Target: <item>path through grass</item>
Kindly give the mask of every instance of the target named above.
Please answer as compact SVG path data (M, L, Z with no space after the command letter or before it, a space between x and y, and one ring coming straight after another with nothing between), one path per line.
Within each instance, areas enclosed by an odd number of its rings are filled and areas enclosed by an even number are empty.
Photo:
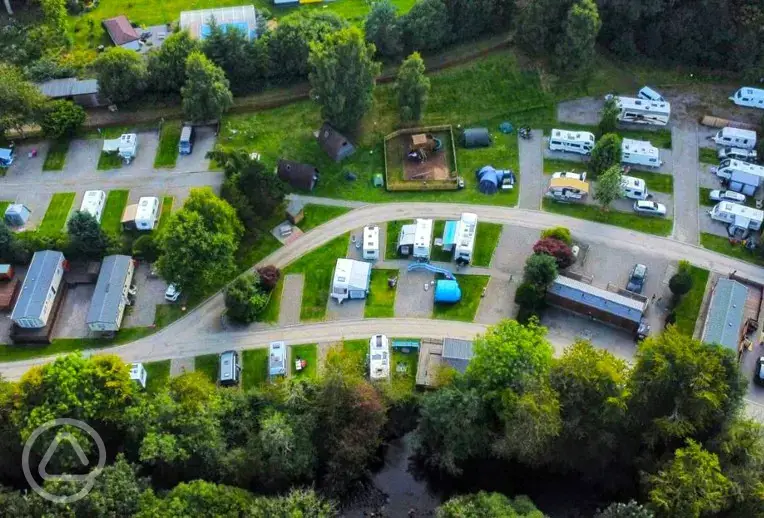
M541 202L543 210L550 212L621 227L656 235L667 236L671 233L673 226L673 219L642 216L631 213L620 212L612 209L604 213L598 206L590 205L564 204L545 199Z
M308 204L304 210L304 219L297 225L303 232L307 232L312 229L324 223L342 215L350 211L350 209L345 207L339 207L322 205Z
M59 171L63 169L68 151L70 142L69 139L59 139L51 141L43 166L43 171Z
M376 269L372 269L370 292L365 304L364 315L365 318L394 318L395 308L396 288L392 288L388 287L388 278L398 276L398 270Z
M491 276L455 274L455 277L459 284L461 290L462 296L461 300L454 304L435 304L433 310L433 318L440 319L473 322L480 303L482 292L489 280Z
M129 192L128 190L113 190L108 193L101 219L101 228L105 231L114 234L120 233L121 229L121 223L122 215L127 204Z
M66 192L64 193L57 193L53 195L38 230L42 234L51 235L63 231L75 198L75 192Z
M688 336L692 336L695 328L709 276L709 271L705 269L694 266L690 266L690 275L692 279L692 288L681 300L675 310L676 318L675 324L679 331Z

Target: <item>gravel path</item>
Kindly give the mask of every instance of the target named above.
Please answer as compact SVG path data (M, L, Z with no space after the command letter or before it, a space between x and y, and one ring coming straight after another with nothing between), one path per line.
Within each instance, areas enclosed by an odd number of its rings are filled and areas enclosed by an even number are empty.
M519 146L519 163L520 171L519 180L520 186L519 207L529 209L539 209L544 188L545 180L543 173L543 146L544 142L542 130L532 130L532 139L529 140L518 138Z
M280 306L280 312L278 322L280 326L299 324L300 318L301 302L304 284L304 278L303 274L290 274L285 276L282 291L282 303Z
M674 237L681 242L695 245L699 244L699 223L698 219L699 191L699 181L698 177L700 168L698 153L698 144L697 125L689 121L672 127L672 153L674 173Z

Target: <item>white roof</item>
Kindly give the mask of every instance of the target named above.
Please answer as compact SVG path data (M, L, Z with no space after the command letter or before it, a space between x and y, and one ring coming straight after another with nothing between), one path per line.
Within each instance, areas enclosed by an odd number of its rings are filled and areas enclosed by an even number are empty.
M670 115L670 103L666 102L652 101L643 99L626 97L616 97L616 100L620 108L624 109L628 109L650 113L657 114Z
M764 97L764 89L755 88L751 87L741 87L738 91L745 95L759 97Z
M369 263L343 258L337 259L333 282L333 286L347 286L351 289L367 289L368 287L371 269L371 265Z
M416 230L417 227L416 224L410 224L406 225L402 225L399 236L399 245L413 245L415 240Z
M462 213L461 217L456 228L455 243L456 251L457 253L462 252L471 253L474 247L477 223L478 224L477 215L473 213Z
M94 190L85 192L81 206L79 211L87 212L92 215L96 217L97 210L101 202L101 201L105 199L105 195L104 191Z
M729 168L733 170L745 172L755 176L764 177L764 166L753 164L746 162L734 159L725 159L720 165L720 169L724 169Z
M738 138L747 139L755 141L757 137L756 132L751 130L731 127L724 127L720 132L723 137L732 138Z
M130 380L141 380L142 376L145 371L144 367L142 363L132 363L130 370Z
M622 153L631 153L658 158L659 156L659 150L648 141L642 141L625 138L622 141Z
M364 227L363 236L363 248L366 250L377 250L379 247L379 228L376 226L368 226Z
M593 133L589 132L581 131L573 131L561 129L552 129L551 134L552 138L559 139L567 141L582 142L595 142L595 138Z
M390 354L388 338L384 335L375 335L370 338L369 350L370 376L373 379L385 379L389 377L390 371Z
M414 241L414 245L417 247L429 247L432 241L433 219L416 219L416 227Z
M622 176L622 184L623 188L626 188L642 190L644 191L646 189L646 185L644 180L639 178L627 176Z
M158 206L159 202L158 198L154 197L141 197L139 200L135 218L136 221L139 221L151 219L154 206Z
M720 202L714 207L713 211L717 213L722 212L731 214L736 217L740 217L755 221L764 221L764 211L743 205L730 202Z

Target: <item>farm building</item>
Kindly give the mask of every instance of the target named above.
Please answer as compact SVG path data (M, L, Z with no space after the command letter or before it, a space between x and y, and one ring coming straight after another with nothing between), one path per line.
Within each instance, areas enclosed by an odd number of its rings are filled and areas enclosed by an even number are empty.
M317 135L318 142L320 146L333 161L338 162L346 158L355 152L355 147L351 144L349 140L327 123L324 123Z
M7 225L14 227L19 227L25 225L31 213L30 209L22 204L11 204L6 209L4 215L4 220Z
M87 79L81 80L74 77L70 78L55 79L36 84L37 87L42 94L51 99L55 99L70 100L76 104L86 107L98 107L108 104L108 100L103 98L99 93L99 84L97 79Z
M282 159L278 161L277 169L277 173L280 179L294 188L308 191L312 191L319 179L319 170L311 165Z
M126 308L129 303L128 296L134 272L134 263L131 257L126 255L112 255L104 258L100 271L87 316L86 322L90 330L94 332L114 332L119 330Z
M140 33L137 29L133 27L128 19L125 15L120 15L116 17L107 19L102 21L103 26L115 46L125 48L130 50L139 51L141 47L140 38Z
M744 317L745 305L748 293L746 286L736 281L726 278L720 278L713 289L707 317L703 328L702 337L702 342L719 344L737 353L740 340Z
M251 41L258 37L257 30L257 16L253 5L238 6L180 12L180 30L188 30L193 39L203 40L211 34L210 20L214 19L215 23L225 31L236 29Z
M430 258L433 226L433 220L429 219L417 219L414 224L404 225L401 228L398 239L397 250L400 255L407 256L411 256L417 259L421 259L426 260Z
M492 142L489 132L487 128L469 128L464 130L462 138L462 141L465 148L489 147Z
M371 265L365 262L357 261L351 259L339 258L337 261L333 277L331 293L331 297L335 299L340 303L347 299L365 299L368 293L369 289L371 273Z
M22 328L37 329L45 327L47 323L63 278L65 257L61 252L46 250L34 254L22 286L20 294L11 315L11 320L18 326Z

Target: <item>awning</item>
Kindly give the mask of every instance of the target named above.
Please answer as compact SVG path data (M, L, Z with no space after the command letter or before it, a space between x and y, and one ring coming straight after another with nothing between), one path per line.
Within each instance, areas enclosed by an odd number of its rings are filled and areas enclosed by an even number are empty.
M740 215L736 215L734 219L734 226L744 229L748 229L751 221L750 219L744 216Z
M456 232L458 221L447 221L445 224L443 236L443 246L455 245Z
M115 139L105 139L103 145L102 151L107 153L119 151L121 141L120 137Z
M124 211L122 216L121 223L127 223L135 221L136 216L137 212L138 206L137 204L127 205Z

